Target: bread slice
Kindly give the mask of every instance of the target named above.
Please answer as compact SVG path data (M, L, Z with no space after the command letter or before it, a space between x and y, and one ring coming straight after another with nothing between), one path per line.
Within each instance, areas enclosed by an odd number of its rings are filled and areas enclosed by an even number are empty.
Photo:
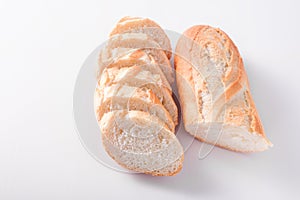
M151 72L140 66L130 66L132 67L120 68L122 69L114 68L106 68L103 72L101 79L104 83L106 86L115 83L124 83L132 85L141 86L148 83L156 84L160 87L166 89L171 95L172 91L168 84L166 87L163 82L160 75L156 73Z
M99 57L99 67L101 70L111 63L117 61L119 58L137 50L142 50L150 56L157 64L161 69L170 84L174 82L174 73L170 63L164 52L160 48L159 44L155 42L152 38L145 34L141 33L126 33L124 34L115 35L108 40L105 46L101 51Z
M176 105L172 97L172 93L162 85L162 81L158 74L153 74L149 71L145 70L145 69L138 66L127 68L121 68L120 70L113 68L107 68L104 70L100 80L100 87L106 87L110 86L114 84L131 86L133 87L143 89L141 88L149 89L156 95L159 100L170 114L175 125L175 127L178 123L178 110Z
M139 88L122 85L118 84L118 85L114 84L114 85L102 88L97 87L95 93L95 97L94 99L96 115L98 120L102 120L101 119L105 113L110 112L116 110L135 110L147 112L151 115L157 116L160 120L166 124L168 128L171 132L175 132L175 126L169 113L163 106L159 100L156 96L150 89L144 88Z
M176 49L176 55L174 60L176 72L177 85L181 103L184 124L187 131L198 139L202 141L220 146L231 150L243 152L249 152L262 151L273 145L266 137L251 95L247 78L243 63L240 55L236 47L229 37L223 31L207 26L194 26L187 30L179 40Z
M168 176L177 174L181 169L184 155L183 154L183 149L175 135L165 127L164 123L162 122L156 117L145 112L121 110L105 113L99 123L101 131L103 144L108 154L118 163L125 168L139 172L149 174L156 176Z
M125 68L134 67L138 70L135 72L139 72L141 71L137 69L141 69L146 70L152 73L153 74L158 74L161 80L161 85L167 89L172 93L172 89L164 74L161 70L160 68L150 55L141 50L135 50L121 57L106 65L106 67L104 67L108 70L103 72L102 76L106 76L105 77L101 79L107 80L107 72L109 69L113 68L114 70L115 71L124 69ZM137 73L132 73L135 74Z
M172 50L170 41L168 37L162 28L155 22L154 21L147 18L135 17L130 17L128 16L123 18L118 22L116 26L112 31L110 35L111 36L118 34L129 33L144 33L150 36L153 40L157 42L164 51L169 59L172 57Z

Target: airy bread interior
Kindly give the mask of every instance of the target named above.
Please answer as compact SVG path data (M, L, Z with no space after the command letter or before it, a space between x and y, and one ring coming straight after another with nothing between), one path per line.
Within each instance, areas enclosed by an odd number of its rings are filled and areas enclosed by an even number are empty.
M261 133L253 132L249 131L247 127L226 124L220 123L209 123L195 122L197 123L190 124L185 126L186 130L194 136L201 141L206 142L210 144L215 145L231 150L241 152L254 152L263 151L269 148L270 142L265 138L261 136Z
M102 134L103 143L107 151L118 163L127 168L138 172L149 173L153 175L172 175L177 173L181 168L183 154L183 150L179 142L174 134L166 128L164 124L156 117L145 112L137 111L130 111L122 110L120 111L116 111L105 113L103 117L100 121L100 126Z

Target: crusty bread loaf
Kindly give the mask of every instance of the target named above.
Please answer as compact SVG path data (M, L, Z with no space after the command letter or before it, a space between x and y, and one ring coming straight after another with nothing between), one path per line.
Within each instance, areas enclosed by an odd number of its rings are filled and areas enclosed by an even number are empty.
M136 171L157 176L169 176L177 174L182 169L183 157L183 149L180 144L175 135L175 127L178 123L178 112L177 107L174 101L171 84L174 80L174 73L169 58L171 58L171 48L169 39L162 29L154 22L147 19L123 18L112 32L111 36L100 53L98 62L99 64L98 79L94 97L94 108L101 132L103 144L108 155L123 167Z
M184 124L187 131L198 139L202 141L220 146L234 151L247 152L262 151L267 149L272 144L266 137L251 95L247 78L243 63L240 55L236 47L229 37L223 31L207 26L194 26L187 30L179 40L176 49L175 64L177 84L182 110Z
M113 68L107 68L104 70L100 80L100 86L106 87L115 84L119 84L123 85L123 84L134 87L139 88L145 88L150 89L155 94L171 116L174 123L176 126L178 123L178 112L177 107L172 97L171 93L163 84L159 74L153 74L149 71L148 71L143 67L137 66L133 66L133 67L117 69Z
M105 47L100 53L99 60L99 65L101 70L111 63L123 56L131 53L132 51L141 50L145 51L157 64L161 69L170 84L174 82L174 73L172 68L170 62L166 56L166 54L160 48L159 44L155 42L152 38L145 34L141 33L126 33L124 34L115 35L108 40Z
M149 114L157 116L160 120L166 124L170 131L175 132L175 125L169 113L161 103L154 93L149 89L140 87L140 88L124 85L118 84L114 84L110 86L107 86L101 90L100 83L96 89L95 96L95 108L98 121L102 118L104 114L116 110L134 110L148 112Z
M103 145L110 156L121 165L131 170L157 176L169 176L178 173L182 167L183 155L183 150L175 135L164 126L166 125L156 117L145 112L121 110L120 111L116 111L105 113L99 123L102 135Z
M154 21L147 18L135 17L130 17L128 16L123 18L118 22L116 26L112 31L110 35L111 36L118 34L129 33L144 33L148 35L155 41L156 41L165 52L165 53L169 59L172 57L172 50L170 41L168 37L162 28L155 22Z

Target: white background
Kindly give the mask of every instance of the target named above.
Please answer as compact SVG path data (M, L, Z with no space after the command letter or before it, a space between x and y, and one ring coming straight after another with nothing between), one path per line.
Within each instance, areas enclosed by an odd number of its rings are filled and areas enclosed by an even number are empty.
M0 157L0 200L15 199L29 200L48 199L170 199L246 199L296 199L300 194L299 190L300 182L299 130L300 118L300 88L299 84L300 70L300 26L300 7L298 1L206 1L174 1L166 2L161 0L137 1L126 0L118 2L110 0L106 1L68 1L64 0L42 1L0 0ZM197 159L200 142L196 141L186 153L183 171L175 177L152 177L144 175L133 175L120 173L107 168L95 161L81 145L74 126L72 111L72 97L75 80L82 63L92 50L104 41L118 19L127 15L148 17L155 20L164 28L180 32L195 24L207 24L222 28L233 39L243 56L253 95L267 134L275 146L267 152L251 154L239 154L217 148L204 160Z

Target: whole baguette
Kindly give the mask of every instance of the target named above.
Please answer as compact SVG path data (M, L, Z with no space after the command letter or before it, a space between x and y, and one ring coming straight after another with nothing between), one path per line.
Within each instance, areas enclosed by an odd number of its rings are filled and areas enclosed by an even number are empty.
M222 30L207 26L200 26L194 26L185 31L178 41L176 48L176 55L174 60L176 73L177 84L182 110L185 129L199 140L232 150L243 152L249 152L262 151L273 145L266 137L251 94L247 77L242 60L237 48L229 37Z

